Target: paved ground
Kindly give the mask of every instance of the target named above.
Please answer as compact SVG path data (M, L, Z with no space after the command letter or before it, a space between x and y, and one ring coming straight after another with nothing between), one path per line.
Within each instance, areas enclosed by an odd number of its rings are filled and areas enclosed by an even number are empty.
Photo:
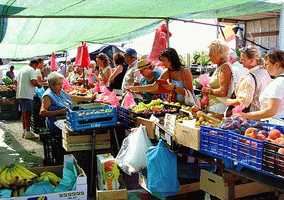
M0 165L7 165L15 163L20 163L24 166L28 168L33 167L42 166L42 162L44 157L43 144L38 140L26 140L21 137L22 131L22 126L20 120L13 121L0 121L0 127L2 131L0 131Z

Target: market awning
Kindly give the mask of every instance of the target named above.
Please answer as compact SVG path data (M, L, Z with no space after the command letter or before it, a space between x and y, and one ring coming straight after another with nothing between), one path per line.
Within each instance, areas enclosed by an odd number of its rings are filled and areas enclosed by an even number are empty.
M0 58L24 58L43 55L49 55L55 52L65 51L76 48L81 42L106 43L120 42L128 40L144 35L153 31L163 23L165 19L193 19L216 18L228 16L235 16L253 13L259 13L267 11L279 10L284 8L283 4L269 3L264 1L250 0L207 0L195 2L197 0L181 0L177 1L163 0L134 0L130 1L114 0L110 1L102 0L32 0L2 0L0 6Z

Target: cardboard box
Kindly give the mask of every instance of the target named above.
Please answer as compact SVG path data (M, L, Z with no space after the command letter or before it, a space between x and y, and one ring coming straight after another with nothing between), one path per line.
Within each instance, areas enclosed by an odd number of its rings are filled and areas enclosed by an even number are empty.
M97 165L98 185L98 189L101 190L105 189L106 190L114 190L119 189L119 184L118 180L120 173L116 162L115 161L114 157L109 153L105 154L99 154L95 157L97 157Z
M77 143L79 144L73 143L67 143L69 142L63 139L63 148L67 151L77 151L88 150L92 150L93 146L93 144L91 143ZM110 149L111 147L111 142L109 141L104 141L100 142L96 142L95 145L95 149Z
M212 173L205 170L201 170L200 183L200 189L222 200L229 200L229 189L228 184L223 177ZM235 198L240 198L257 194L268 192L272 192L274 190L261 184L257 182L252 182L250 183L243 184L237 185L235 185Z
M118 180L120 186L119 189L113 190L102 190L98 189L98 185L97 184L96 191L96 199L99 200L127 200L128 198L128 194L126 186L122 176L121 174ZM98 181L97 182L98 184Z
M146 126L147 133L149 138L152 139L156 139L155 134L155 121L151 121L151 120L140 117L137 117L137 126L138 128L141 124L145 126Z
M178 143L191 148L198 151L199 149L200 151L200 129L198 128L192 128L184 125L180 123L176 123L175 130L175 136L177 143Z
M88 150L92 150L93 146L93 134L95 133L96 136L95 141L95 149L107 149L111 147L110 138L110 130L108 129L97 130L91 131L94 133L90 135L78 135L78 132L81 132L79 131L73 131L66 123L65 126L63 130L62 129L63 146L66 151L75 151Z
M75 158L71 155L65 155L64 160L65 163L68 160L72 161L73 159L78 173L77 182L77 186L76 190L74 190L63 192L52 193L36 195L28 196L17 197L5 198L0 198L2 200L32 200L36 199L59 200L68 200L72 199L81 200L86 200L87 198L87 177L84 171L79 167ZM29 169L31 171L37 174L38 175L43 172L47 171L52 172L57 175L57 176L62 177L63 173L63 166L49 166L45 167L41 167Z

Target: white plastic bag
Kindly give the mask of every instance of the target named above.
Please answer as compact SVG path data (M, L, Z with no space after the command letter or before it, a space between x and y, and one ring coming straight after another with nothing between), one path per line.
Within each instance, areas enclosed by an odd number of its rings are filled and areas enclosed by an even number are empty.
M126 173L130 175L133 173L135 173L144 168L146 168L147 164L146 163L146 151L147 151L149 147L153 146L149 138L148 138L145 126L141 125L140 126L135 132L133 132L123 140L122 146L115 160L118 166Z

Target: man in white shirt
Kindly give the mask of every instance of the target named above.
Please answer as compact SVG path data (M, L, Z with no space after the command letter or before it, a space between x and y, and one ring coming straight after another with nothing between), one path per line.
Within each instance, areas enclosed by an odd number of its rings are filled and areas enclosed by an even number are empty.
M229 60L228 60L230 63L232 67L234 81L234 85L235 87L233 88L236 88L236 86L238 83L241 77L247 73L248 71L248 69L243 67L243 65L242 64L238 62L238 57L236 53L237 52L231 51L229 54Z
M24 67L19 70L14 82L17 88L16 93L16 97L18 100L21 108L22 114L22 122L24 131L22 135L23 138L28 139L37 139L37 137L30 130L31 117L31 113L33 109L33 99L34 95L35 87L41 88L43 86L42 85L38 83L36 73L35 71L38 67L38 60L31 60L28 66Z

